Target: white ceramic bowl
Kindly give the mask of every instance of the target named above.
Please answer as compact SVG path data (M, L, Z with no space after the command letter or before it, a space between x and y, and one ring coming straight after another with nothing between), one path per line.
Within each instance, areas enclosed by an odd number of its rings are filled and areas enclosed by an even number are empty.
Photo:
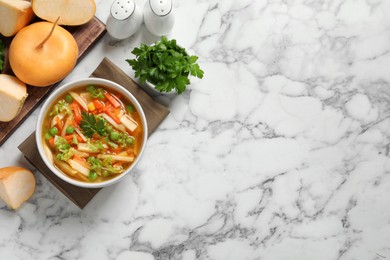
M120 181L134 168L141 157L145 148L147 139L147 134L148 132L146 118L142 108L139 103L131 93L122 86L114 82L99 78L87 78L85 79L77 80L63 85L59 87L46 99L39 114L36 129L36 142L38 149L40 155L47 167L56 175L63 180L69 183L80 187L89 188L99 188L111 185ZM47 113L47 111L55 100L65 92L78 87L90 85L88 84L100 85L113 90L121 94L125 98L131 101L131 102L139 113L143 126L143 133L144 135L142 147L138 155L131 166L127 170L116 177L103 182L89 183L76 180L71 178L56 168L49 160L44 150L42 136L42 126L44 118Z

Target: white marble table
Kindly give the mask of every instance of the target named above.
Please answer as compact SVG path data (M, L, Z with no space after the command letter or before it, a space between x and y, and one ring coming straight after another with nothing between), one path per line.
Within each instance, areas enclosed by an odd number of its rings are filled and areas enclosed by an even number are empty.
M204 79L195 81L184 94L173 99L170 104L171 114L150 138L143 158L131 177L119 184L102 190L84 210L79 210L36 171L38 185L34 196L14 213L0 201L0 259L203 259L240 260L259 259L282 260L390 259L390 117L390 0L263 1L259 0L175 1L177 23L170 36L200 58L200 65L205 71ZM106 35L63 82L88 76L106 55L132 77L132 71L125 61L133 47L142 42L150 43L156 39L143 29L132 38L118 42ZM33 169L16 147L34 130L39 107L0 149L0 166L18 165ZM97 17L106 22L111 1L98 0Z

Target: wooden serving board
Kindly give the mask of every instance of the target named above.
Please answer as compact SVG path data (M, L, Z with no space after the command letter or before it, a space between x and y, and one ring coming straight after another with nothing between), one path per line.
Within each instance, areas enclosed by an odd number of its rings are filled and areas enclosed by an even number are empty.
M22 109L15 119L9 122L0 122L0 147L17 128L33 111L45 98L49 94L61 83L59 82L51 86L45 87L38 87L28 86L27 88L28 96ZM98 18L94 17L91 21L83 25L75 27L66 27L67 30L72 33L78 45L79 52L78 63L88 51L106 32L104 23L101 22ZM12 69L10 68L8 60L8 47L13 38L5 38L0 35L0 37L5 44L5 64L2 73L13 75Z

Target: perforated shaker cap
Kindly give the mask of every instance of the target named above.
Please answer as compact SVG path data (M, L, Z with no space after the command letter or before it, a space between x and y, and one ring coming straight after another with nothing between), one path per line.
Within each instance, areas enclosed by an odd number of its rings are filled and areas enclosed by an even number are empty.
M111 14L115 19L120 20L124 20L131 16L133 13L135 9L135 4L133 0L115 0L111 6L111 11L110 9Z
M163 16L167 15L171 12L172 8L172 0L149 0L150 7L151 9L155 14L159 16Z

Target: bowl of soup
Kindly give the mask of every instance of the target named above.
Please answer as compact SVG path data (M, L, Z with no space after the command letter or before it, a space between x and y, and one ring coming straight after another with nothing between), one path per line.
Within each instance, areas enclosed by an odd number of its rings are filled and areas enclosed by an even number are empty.
M71 82L59 87L45 101L39 114L36 129L36 141L39 153L48 168L60 178L69 183L80 187L91 188L100 188L116 183L124 178L135 166L141 157L147 141L147 125L145 115L139 103L133 95L122 86L114 82L99 78L88 78Z

